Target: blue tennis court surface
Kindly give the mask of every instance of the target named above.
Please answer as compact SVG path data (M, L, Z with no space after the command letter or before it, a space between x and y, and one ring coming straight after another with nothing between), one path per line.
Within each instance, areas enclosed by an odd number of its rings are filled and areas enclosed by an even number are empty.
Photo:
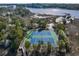
M43 43L47 44L48 42L52 45L54 46L52 47L57 47L57 44L58 38L55 32L54 31L44 30L42 31L33 31L29 34L31 34L29 38L29 39L32 45L33 44L38 44L40 42L38 41L43 41Z

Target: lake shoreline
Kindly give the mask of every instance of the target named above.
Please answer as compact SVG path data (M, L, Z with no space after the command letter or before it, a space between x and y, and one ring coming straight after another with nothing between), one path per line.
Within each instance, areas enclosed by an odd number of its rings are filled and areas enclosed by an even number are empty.
M79 19L79 11L77 10L71 10L58 8L44 8L46 9L42 8L25 8L31 11L32 13L37 14L42 14L53 15L60 16L64 16L66 13L69 14L74 17Z

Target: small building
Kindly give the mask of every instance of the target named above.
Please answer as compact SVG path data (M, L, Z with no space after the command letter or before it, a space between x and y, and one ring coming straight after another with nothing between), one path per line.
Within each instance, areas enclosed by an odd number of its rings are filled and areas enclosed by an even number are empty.
M64 17L58 17L55 22L57 23L64 24L64 22L67 24L72 23L75 19L75 17L70 16L66 16Z
M55 22L58 23L63 24L64 17L58 17Z

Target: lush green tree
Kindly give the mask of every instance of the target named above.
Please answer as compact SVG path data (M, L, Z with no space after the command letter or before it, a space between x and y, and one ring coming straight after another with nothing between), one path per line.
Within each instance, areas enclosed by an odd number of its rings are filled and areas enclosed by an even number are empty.
M45 29L46 27L47 21L42 19L37 22L39 25L39 27Z
M65 27L64 24L57 24L57 28L58 30L62 30L65 31Z
M4 33L2 32L0 32L0 41L4 39Z
M8 39L11 40L12 44L11 47L15 49L17 49L19 46L21 41L23 40L24 36L24 30L23 29L25 25L23 21L21 20L23 19L15 18L11 18L14 19L13 22L12 21L10 28L9 26L9 30L8 33L9 31Z
M1 30L6 28L6 24L5 23L0 21L0 32Z
M15 14L22 16L22 17L31 15L32 13L27 9L20 7L18 7L17 9L16 7Z
M6 37L4 37L6 29L7 24L6 19L0 17L0 40L2 40Z
M25 44L26 49L28 49L30 46L30 42L28 41L26 41Z

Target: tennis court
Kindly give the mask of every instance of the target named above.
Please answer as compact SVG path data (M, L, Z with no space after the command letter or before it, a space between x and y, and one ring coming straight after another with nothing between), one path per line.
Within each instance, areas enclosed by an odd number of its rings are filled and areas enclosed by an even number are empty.
M48 42L52 45L54 46L52 47L57 47L58 38L55 32L54 31L44 30L42 31L32 31L28 34L30 34L29 39L30 43L33 44L38 44L40 42L38 41L43 41L44 44L47 44Z

